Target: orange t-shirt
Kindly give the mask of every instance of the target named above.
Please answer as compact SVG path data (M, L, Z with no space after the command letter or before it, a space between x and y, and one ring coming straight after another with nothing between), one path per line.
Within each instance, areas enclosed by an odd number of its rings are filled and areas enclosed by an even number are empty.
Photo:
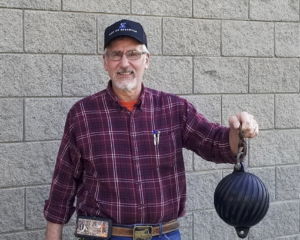
M136 101L119 101L120 104L126 108L131 112L132 112L135 104L138 103L139 100L134 100Z

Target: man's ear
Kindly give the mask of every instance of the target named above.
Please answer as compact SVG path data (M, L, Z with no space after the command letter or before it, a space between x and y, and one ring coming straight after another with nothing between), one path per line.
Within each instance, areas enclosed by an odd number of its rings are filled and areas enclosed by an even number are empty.
M108 71L107 61L106 56L107 55L103 54L103 63L105 71Z
M146 53L145 64L145 70L147 70L149 66L149 62L150 54L148 53Z

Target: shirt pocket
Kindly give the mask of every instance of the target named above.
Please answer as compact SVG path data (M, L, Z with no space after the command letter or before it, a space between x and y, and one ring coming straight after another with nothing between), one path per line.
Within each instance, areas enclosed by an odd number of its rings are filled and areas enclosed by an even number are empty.
M173 167L176 161L176 142L175 133L172 131L161 131L159 135L159 139L154 147L155 151L155 157L156 165L161 168L169 167Z

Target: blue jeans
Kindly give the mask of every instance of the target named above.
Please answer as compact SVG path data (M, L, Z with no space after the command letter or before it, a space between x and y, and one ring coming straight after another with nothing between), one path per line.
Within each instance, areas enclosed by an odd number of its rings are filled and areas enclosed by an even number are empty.
M153 236L151 240L181 240L181 235L179 230L175 230L175 231L168 233L164 234L163 233L161 237L159 236ZM118 237L112 236L110 240L132 240L132 238L124 237Z
M153 236L151 240L181 240L181 235L179 230L176 230L169 233L163 234L161 235L163 236ZM109 239L112 240L132 240L132 238L126 237L121 237L113 236ZM87 238L85 238L85 240L90 240Z

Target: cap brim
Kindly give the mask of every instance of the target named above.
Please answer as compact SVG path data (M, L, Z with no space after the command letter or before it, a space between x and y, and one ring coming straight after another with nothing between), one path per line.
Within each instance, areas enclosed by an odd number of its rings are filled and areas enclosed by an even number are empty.
M136 40L142 44L145 44L146 45L144 42L137 37L132 35L125 32L124 34L124 32L121 34L117 34L108 40L108 41L104 46L105 49L115 38L124 36L125 37L130 37Z

